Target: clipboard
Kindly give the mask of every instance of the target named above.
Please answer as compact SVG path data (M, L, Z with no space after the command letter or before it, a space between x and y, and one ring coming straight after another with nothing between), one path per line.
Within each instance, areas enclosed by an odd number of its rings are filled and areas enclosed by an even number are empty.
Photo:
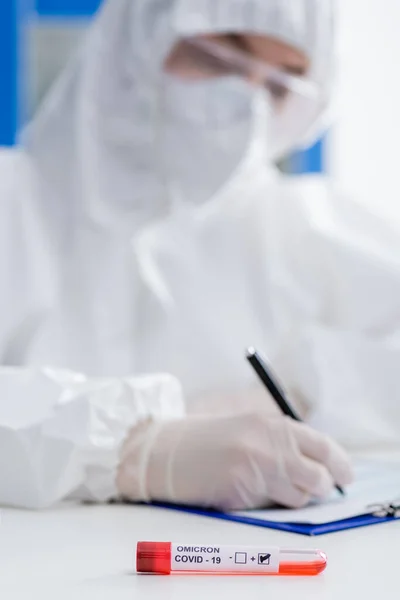
M213 518L238 523L270 529L278 530L308 536L316 536L329 534L357 528L381 524L389 522L400 521L400 505L398 516L388 514L384 516L378 516L372 513L368 513L354 517L337 521L322 523L301 523L281 521L273 521L265 520L251 516L251 511L249 511L249 516L240 515L178 505L161 503L152 503L152 505L161 508L183 512L199 516Z
M189 507L175 504L155 503L155 506L184 512L200 516L271 529L279 530L309 536L315 536L386 523L400 520L400 465L396 463L388 463L380 461L359 460L355 465L356 480L354 484L348 488L345 499L334 493L328 500L321 502L316 501L307 507L295 510L280 508L272 508L261 511L220 512L197 507Z

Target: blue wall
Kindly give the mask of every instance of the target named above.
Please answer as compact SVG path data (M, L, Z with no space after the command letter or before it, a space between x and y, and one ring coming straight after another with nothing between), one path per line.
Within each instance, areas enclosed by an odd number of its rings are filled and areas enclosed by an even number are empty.
M22 57L22 24L21 20L23 8L22 0L0 0L0 145L10 146L14 145L20 120L21 101L22 95L19 76Z
M38 13L43 16L71 17L82 16L89 16L93 15L101 4L101 0L36 0L36 8Z
M40 17L68 18L85 17L91 17L99 6L102 0L0 0L0 146L13 146L17 143L18 132L24 117L24 101L27 96L27 90L23 87L27 84L25 52L26 31L24 26L36 11Z
M295 153L291 158L289 162L289 166L290 172L294 174L311 173L320 173L326 171L326 166L324 160L324 155L325 141L323 138L307 151Z

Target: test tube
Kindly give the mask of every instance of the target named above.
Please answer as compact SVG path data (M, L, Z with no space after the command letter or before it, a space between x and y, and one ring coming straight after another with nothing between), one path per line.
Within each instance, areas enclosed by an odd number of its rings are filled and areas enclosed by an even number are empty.
M188 544L183 544L168 542L142 542L137 543L136 569L138 573L148 573L168 575L175 573L188 573L230 574L314 576L323 572L327 565L327 557L322 551L315 549L293 549L263 546Z

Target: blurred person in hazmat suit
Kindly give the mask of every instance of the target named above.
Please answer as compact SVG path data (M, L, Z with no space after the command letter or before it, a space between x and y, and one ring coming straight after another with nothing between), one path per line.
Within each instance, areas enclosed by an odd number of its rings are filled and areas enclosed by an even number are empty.
M300 508L312 498L329 496L335 483L346 486L353 479L347 452L391 450L400 438L399 378L400 338L400 240L395 231L316 177L286 180L275 166L276 160L321 133L331 94L334 38L333 6L331 0L110 0L105 3L82 48L66 70L26 132L22 150L2 159L8 173L1 182L0 251L1 311L0 354L0 504L42 509L64 498L104 501L123 498L138 501L160 500L229 509L250 508L274 502ZM243 351L250 343L265 352L282 377L307 424L293 422L281 416L246 364Z

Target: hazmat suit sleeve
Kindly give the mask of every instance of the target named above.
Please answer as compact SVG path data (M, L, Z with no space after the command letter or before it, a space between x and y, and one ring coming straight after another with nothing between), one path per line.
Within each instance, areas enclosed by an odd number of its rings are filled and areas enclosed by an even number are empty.
M175 379L166 375L137 378L111 379L89 379L82 375L70 372L47 369L12 368L1 367L0 375L0 504L38 509L47 507L63 499L70 498L103 502L118 497L116 481L121 446L133 426L150 421L166 421L180 418L184 411L180 387ZM131 465L130 478L139 498L146 500L142 476L146 468L146 444L141 444L136 464Z
M30 508L45 508L65 498L99 501L106 501L117 496L116 481L120 450L131 429L142 423L174 420L183 416L184 408L180 384L171 376L162 374L136 378L93 379L78 373L35 366L12 366L30 364L27 354L30 342L38 332L52 305L54 272L49 263L51 256L43 230L39 211L34 211L30 192L30 169L23 153L0 151L0 441L0 504ZM130 476L138 497L146 500L146 491L142 480L146 465L147 444L138 439L137 461L131 466Z
M286 340L282 347L282 363L287 369L285 377L290 380L297 393L309 403L311 424L331 434L351 451L371 452L400 447L400 381L398 376L400 365L400 231L391 223L346 196L330 184L312 177L290 182L281 197L270 233L274 238L276 269L279 273L281 306L290 302L290 316L287 320Z

